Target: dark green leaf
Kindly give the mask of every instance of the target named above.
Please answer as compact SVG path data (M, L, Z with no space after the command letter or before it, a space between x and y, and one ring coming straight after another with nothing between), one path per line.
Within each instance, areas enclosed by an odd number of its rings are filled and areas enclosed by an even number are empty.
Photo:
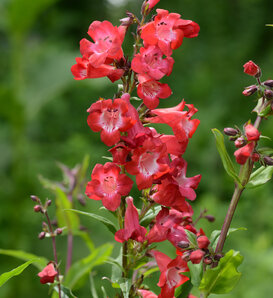
M65 211L78 213L79 214L83 215L88 216L97 220L104 224L108 229L111 233L115 234L117 230L117 227L108 219L101 216L97 215L93 213L84 212L79 210L71 209L66 209Z
M201 262L198 264L193 264L190 262L188 262L188 266L190 271L191 277L191 281L192 285L198 287L200 284L202 278L203 272L203 262Z
M220 236L221 232L221 230L214 230L211 234L210 239L210 243L211 247L215 250L216 246ZM242 227L238 228L231 228L228 230L227 237L231 234L229 233L231 233L242 230L247 230L246 228Z
M193 286L191 282L190 281L189 279L188 281L183 284L180 287L176 289L175 293L175 297L178 298L188 298L189 295Z
M233 163L230 157L227 152L224 142L224 138L222 134L219 130L215 129L212 129L212 131L215 137L216 141L216 146L219 153L224 167L228 175L231 177L241 186L241 183L239 178L235 171Z
M228 293L232 290L239 280L241 276L241 273L237 271L237 267L242 263L243 257L237 252L230 250L219 262L218 266L215 268L211 268L206 270L200 283L199 290L207 295L211 293L218 294L224 294Z
M14 269L8 272L6 272L0 275L0 287L4 284L11 278L15 276L19 275L31 264L38 261L38 259L33 259L28 261Z
M73 289L77 283L82 277L91 272L92 269L96 266L103 264L108 258L111 254L113 246L109 244L105 244L105 245L99 247L87 257L80 260L74 263L70 268L66 276L63 284L67 287Z
M254 188L262 185L269 181L272 177L273 171L273 166L266 166L268 167L261 166L261 167L251 174L249 181L246 187L249 188Z
M46 258L38 256L33 254L18 250L8 250L0 249L0 254L1 254L14 257L20 259L24 261L29 261L35 259L37 260L31 263L40 271L48 264L48 260Z

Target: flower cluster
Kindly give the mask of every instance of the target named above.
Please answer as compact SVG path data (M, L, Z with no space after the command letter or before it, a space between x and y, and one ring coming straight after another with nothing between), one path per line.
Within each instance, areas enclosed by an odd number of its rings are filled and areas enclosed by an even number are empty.
M183 100L175 107L157 109L159 99L168 97L172 94L171 87L159 81L165 76L169 76L172 72L174 60L171 56L174 50L180 48L184 37L189 38L197 37L200 25L190 20L183 20L179 14L160 9L156 10L157 14L152 21L145 23L146 16L159 1L144 1L142 8L142 18L140 22L132 13L127 13L128 18L122 19L122 26L116 27L107 21L95 21L90 26L88 32L94 43L82 38L80 44L81 58L76 59L77 63L71 69L75 79L97 78L106 76L113 82L121 78L124 90L114 100L101 98L89 107L87 123L93 132L100 132L102 142L110 147L109 151L112 155L112 161L105 164L97 164L94 168L86 188L86 195L92 200L101 200L104 207L111 211L116 211L120 222L120 229L115 234L115 241L120 242L136 243L133 245L125 246L127 250L123 255L130 255L130 247L137 247L139 256L144 257L140 252L145 250L147 255L154 257L161 273L158 285L161 289L159 297L172 298L176 288L189 279L180 273L188 271L187 260L182 254L190 248L187 231L201 237L197 247L190 247L191 259L193 263L197 263L195 255L201 252L200 262L209 243L205 244L204 232L196 230L192 221L193 210L188 202L196 199L196 191L202 175L187 178L187 163L182 156L186 150L189 141L201 121L193 118L197 110L192 104L188 104ZM135 51L131 61L123 56L122 44L127 27L133 24L137 24ZM150 248L151 244L165 240L169 241L177 250L177 257L173 260L161 252ZM141 192L144 202L140 213L134 204L134 199L129 196L133 183L128 174L135 177L136 185ZM161 205L161 209L149 226L140 225L142 219L150 208L156 204ZM151 125L155 123L167 124L172 129L173 135L160 134ZM131 94L136 86L138 97L144 101L137 109L133 104ZM144 297L157 297L137 284L140 294ZM125 269L133 269L128 262Z

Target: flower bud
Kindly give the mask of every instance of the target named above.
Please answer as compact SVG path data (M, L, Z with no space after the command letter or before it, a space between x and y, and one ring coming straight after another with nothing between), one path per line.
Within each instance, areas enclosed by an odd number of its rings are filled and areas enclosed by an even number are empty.
M189 246L189 242L185 241L182 241L178 242L177 246L182 249L188 248Z
M271 88L273 87L273 80L268 80L264 82L263 81L263 85L264 85Z
M46 203L46 205L47 207L51 205L52 201L51 200L47 200Z
M246 146L247 141L243 138L245 137L239 137L234 143L237 149L238 148L243 147L245 144Z
M31 195L30 198L35 202L39 202L39 198L37 196L33 195Z
M41 206L39 205L35 205L34 208L34 212L38 212L36 213L41 212Z
M41 240L45 238L46 233L44 231L40 233L38 237L40 240L41 238Z
M241 93L245 96L250 96L254 94L257 90L258 89L256 85L252 85L250 86L245 88L245 90Z
M194 251L193 251L190 256L190 259L193 264L199 264L201 261L205 253L205 252L199 249Z
M266 155L263 159L264 163L267 165L272 166L273 164L273 159L271 157L267 156Z
M189 251L185 251L187 252L183 252L182 259L187 262L191 259L190 258L191 252Z
M243 65L244 69L244 72L249 75L254 76L260 75L260 70L259 66L254 63L254 62L250 60L250 61L246 63Z
M253 153L251 156L252 161L255 162L259 161L260 157L261 156L257 153Z
M63 230L61 229L63 228L57 228L55 231L55 232L57 235L61 235Z
M205 218L210 222L214 222L215 221L215 217L211 215L206 215Z
M210 265L212 263L212 259L210 257L206 257L205 259L204 257L204 263L208 265Z
M268 89L267 88L264 92L264 96L269 100L273 99L273 91Z
M201 249L206 249L210 243L209 239L205 236L201 236L197 238L198 247Z
M231 128L227 127L229 128L224 128L224 133L228 136L236 136L238 134L238 130L233 128Z
M223 254L219 253L215 255L214 258L217 262L218 261L223 257Z

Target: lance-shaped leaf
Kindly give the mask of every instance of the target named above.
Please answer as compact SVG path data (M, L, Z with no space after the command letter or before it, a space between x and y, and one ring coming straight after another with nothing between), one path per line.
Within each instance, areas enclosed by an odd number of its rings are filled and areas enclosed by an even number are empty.
M108 219L93 213L84 212L79 210L73 209L66 209L65 211L78 213L79 214L91 217L99 221L104 224L111 233L115 234L117 230L117 228L114 223L113 223Z
M224 137L221 132L217 129L212 129L212 131L215 137L216 142L216 146L219 153L224 167L228 175L231 177L241 186L241 182L237 174L236 174L234 166L232 161L226 149L224 142Z
M190 271L190 278L192 285L198 287L200 284L203 274L203 262L201 262L198 264L193 264L192 262L188 262L188 266Z
M20 259L24 261L29 261L35 259L32 263L36 268L41 271L48 263L49 262L46 258L35 255L24 251L18 250L10 250L0 249L0 254L1 254L13 257Z
M214 268L207 269L202 278L199 288L200 291L207 295L211 293L218 294L224 294L228 293L232 290L239 280L241 276L241 273L237 271L237 267L242 263L243 257L237 252L231 249L219 262L218 267Z
M87 257L80 260L74 263L70 268L67 274L63 283L64 286L73 289L79 280L85 276L85 275L89 274L94 267L102 264L106 261L111 254L113 246L110 244L106 244L99 247Z
M64 298L77 298L71 291L69 288L67 288L62 285L61 286L61 297ZM51 297L52 298L59 298L59 287L56 285L53 287L54 291Z
M264 184L269 181L272 177L273 171L273 166L266 166L268 167L261 166L261 167L251 174L249 181L246 187L249 188L255 188Z
M38 261L38 259L33 259L28 261L14 269L8 272L6 272L0 275L0 287L4 284L11 278L15 276L19 275L31 264Z

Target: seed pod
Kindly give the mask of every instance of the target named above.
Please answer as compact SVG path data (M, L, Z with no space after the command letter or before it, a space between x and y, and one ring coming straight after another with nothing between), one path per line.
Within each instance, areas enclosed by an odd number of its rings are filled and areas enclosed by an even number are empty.
M224 128L224 133L229 136L236 136L238 134L238 130L237 129L226 127L228 128Z

